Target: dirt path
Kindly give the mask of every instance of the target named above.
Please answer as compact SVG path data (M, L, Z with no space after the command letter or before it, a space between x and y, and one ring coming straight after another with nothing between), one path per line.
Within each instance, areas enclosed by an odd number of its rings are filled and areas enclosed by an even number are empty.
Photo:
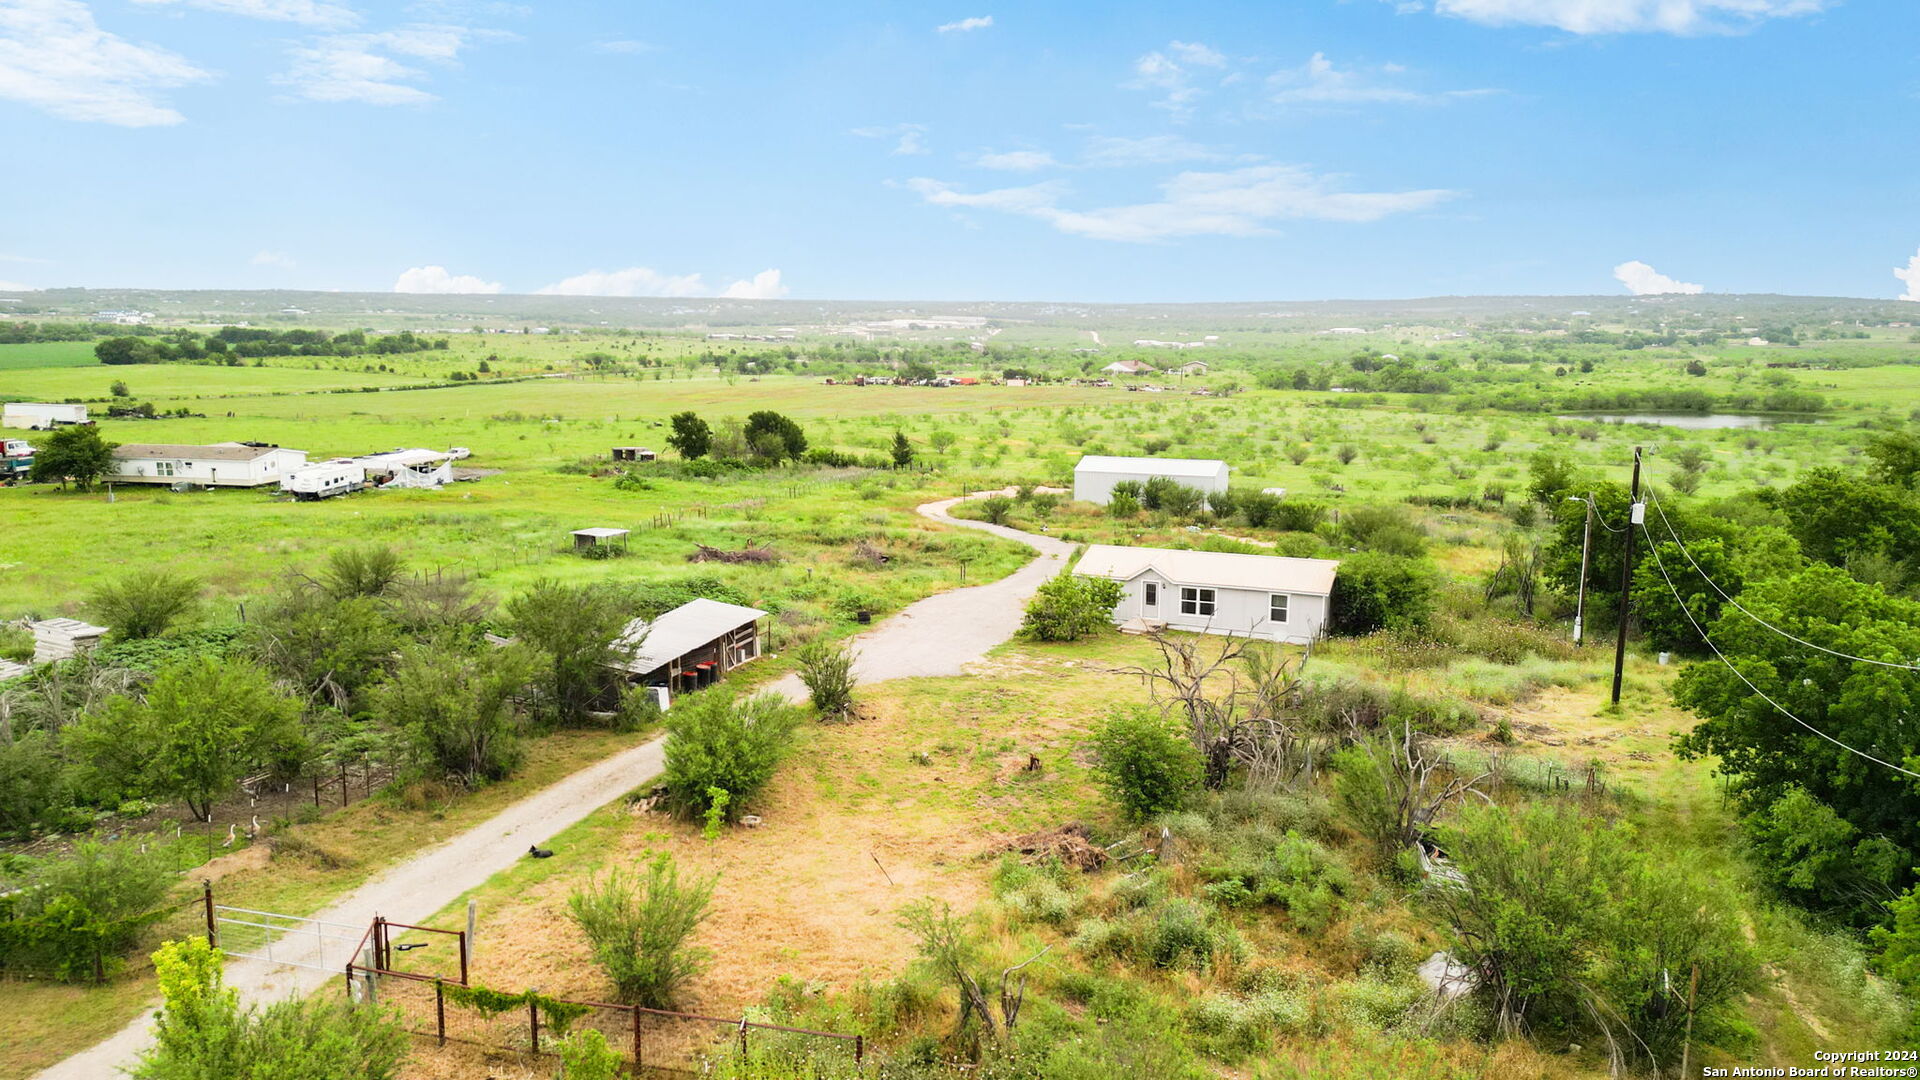
M399 922L419 923L518 861L530 845L541 842L660 774L664 765L663 740L655 740L606 759L509 807L493 818L372 879L311 917L324 922L363 927L377 914ZM920 600L857 639L856 677L864 684L906 677L954 675L1012 636L1019 623L1025 599L1064 566L1072 544L947 514L961 497L923 505L918 511L928 518L1017 540L1035 549L1040 556L1010 576L986 585L955 590ZM245 1002L266 1002L290 995L309 993L341 977L334 956L301 955L302 944L290 941L275 946L277 955L326 963L328 970L237 959L226 966L227 980ZM150 1018L144 1014L110 1038L39 1073L40 1080L101 1080L114 1076L150 1044ZM797 677L787 676L769 688L795 701L806 694ZM483 930L475 950L486 948Z

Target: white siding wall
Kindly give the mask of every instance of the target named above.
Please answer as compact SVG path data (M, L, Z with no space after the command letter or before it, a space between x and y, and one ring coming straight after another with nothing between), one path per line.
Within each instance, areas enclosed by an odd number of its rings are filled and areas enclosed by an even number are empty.
M1150 471L1111 471L1077 468L1074 477L1073 499L1104 505L1109 502L1114 485L1122 481L1130 480L1143 484L1149 479L1160 474ZM1211 477L1175 476L1170 477L1185 486L1208 492L1225 491L1228 486L1228 468L1222 463L1217 474Z
M1326 619L1328 598L1321 595L1290 593L1286 623L1276 623L1269 618L1270 592L1214 587L1215 611L1212 617L1181 613L1181 586L1152 571L1122 584L1125 592L1113 615L1117 625L1137 617L1162 621L1172 628L1197 632L1245 635L1305 645L1319 636ZM1151 608L1145 605L1146 584L1151 582L1158 586L1157 604Z
M107 478L115 482L171 484L181 482L212 486L248 487L279 483L286 475L305 466L306 452L276 449L250 461L210 460L193 458L116 460L116 472Z

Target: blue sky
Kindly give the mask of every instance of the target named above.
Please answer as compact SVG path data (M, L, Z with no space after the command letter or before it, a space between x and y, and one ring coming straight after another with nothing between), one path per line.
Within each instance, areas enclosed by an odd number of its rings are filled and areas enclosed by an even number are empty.
M1 282L13 286L386 289L819 298L1182 301L1685 290L1919 297L1920 205L1920 5L1904 0L1294 0L1285 3L755 4L368 2L361 0L0 0Z

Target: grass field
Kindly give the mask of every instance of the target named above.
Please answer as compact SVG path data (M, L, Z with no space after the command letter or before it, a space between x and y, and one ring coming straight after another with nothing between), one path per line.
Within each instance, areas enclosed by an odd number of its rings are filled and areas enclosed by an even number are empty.
M414 569L468 574L488 599L508 599L534 582L716 580L772 613L769 648L854 632L858 611L882 616L932 592L1007 574L1029 557L1022 546L919 519L915 505L989 485L1067 484L1082 453L1222 458L1240 489L1273 488L1342 509L1427 495L1475 504L1411 509L1455 617L1516 619L1511 602L1480 599L1509 537L1539 537L1516 520L1537 450L1562 452L1594 478L1625 482L1634 446L1646 450L1648 482L1666 490L1690 447L1704 453L1703 496L1785 484L1818 465L1858 469L1866 439L1920 407L1917 347L1893 333L1786 349L1739 345L1572 352L1523 363L1491 357L1533 347L1515 333L1436 343L1447 327L1406 325L1344 341L1277 327L1235 333L1236 357L1186 385L1238 391L1218 396L1081 386L830 387L817 372L749 375L712 366L776 347L705 339L704 334L453 335L448 350L380 358L271 360L259 367L89 365L90 345L0 346L0 398L103 398L116 377L140 400L205 417L99 423L111 442L266 441L305 450L315 459L405 446L468 447L484 477L436 491L384 491L298 504L266 491L0 489L0 617L86 615L88 593L132 569L173 568L208 584L199 622L231 622L337 550L386 543ZM1073 918L1036 924L1000 880L998 851L1017 834L1078 821L1113 841L1132 829L1090 782L1089 727L1112 708L1143 700L1139 677L1118 670L1151 659L1142 640L1106 634L1076 645L1009 644L962 678L902 681L867 689L855 723L806 726L790 761L754 805L764 824L704 840L694 824L615 804L551 840L560 857L510 870L475 893L484 914L478 981L593 999L609 992L563 912L573 887L655 850L722 877L702 938L722 959L693 986L688 1005L723 1016L782 995L781 1015L829 1026L870 1024L883 1049L905 1052L952 1024L952 1000L916 980L900 905L929 894L971 911L988 956L1013 962L1046 943L1056 950L1035 971L1038 1021L1065 1044L1093 1047L1154 1027L1217 1076L1599 1077L1607 1071L1602 1049L1517 1040L1494 1047L1465 1038L1403 1039L1351 1019L1355 1002L1385 986L1352 942L1393 929L1425 954L1446 944L1432 916L1332 818L1313 835L1352 866L1359 900L1318 931L1247 913L1226 914L1253 953L1229 966L1197 971L1134 970L1084 954L1074 928L1093 911L1119 918L1126 868L1067 882ZM1802 1063L1854 1032L1880 1037L1898 1010L1864 970L1857 941L1823 932L1766 897L1744 855L1711 762L1677 760L1670 739L1693 722L1669 703L1675 668L1631 656L1623 708L1604 707L1607 655L1565 647L1548 602L1538 650L1497 661L1465 650L1427 664L1376 638L1323 642L1310 661L1314 687L1352 681L1465 704L1478 720L1447 744L1463 767L1501 753L1516 777L1602 777L1597 812L1629 821L1729 882L1769 975L1741 1009L1754 1034L1745 1055L1714 1049L1708 1063ZM553 736L516 778L438 807L381 798L299 828L302 836L352 858L345 871L247 853L230 878L234 895L269 910L309 911L386 864L639 735ZM616 444L664 448L669 416L691 410L721 428L758 410L776 410L803 424L811 446L883 460L900 431L917 454L914 470L793 467L693 479L671 460L621 476L606 458ZM1760 386L1821 392L1832 408L1755 427L1701 430L1472 406L1467 393L1665 388L1740 393ZM14 1080L58 1056L59 1040L105 1033L141 1009L152 987L139 973L99 991L0 984L0 1080ZM1484 378L1452 394L1258 388L1264 364L1343 363L1360 347L1435 352ZM1095 507L1022 502L1012 523L1072 541L1197 545L1212 533L1258 547L1285 537L1152 518L1118 523ZM1230 1006L1258 974L1302 988L1322 1026L1243 1052L1214 1041L1199 1004ZM985 360L957 350L957 369L981 376L1024 361L1044 366L1091 342L1077 326L1011 325ZM538 1076L526 1064L421 1052L409 1077ZM591 525L634 529L627 557L600 561L571 554L568 532ZM699 544L729 550L767 544L773 564L689 563ZM1167 874L1174 901L1204 900L1198 869ZM1206 328L1146 324L1108 337L1198 337ZM413 389L486 362L491 373L474 383ZM735 681L764 683L792 666L770 657ZM920 1001L911 1022L881 1022L883 1002ZM1777 357L1817 355L1829 367L1776 369Z

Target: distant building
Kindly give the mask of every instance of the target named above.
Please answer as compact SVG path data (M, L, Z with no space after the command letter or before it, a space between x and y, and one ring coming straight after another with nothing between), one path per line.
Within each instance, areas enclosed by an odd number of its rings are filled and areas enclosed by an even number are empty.
M1262 555L1103 545L1090 545L1074 569L1075 575L1119 581L1125 591L1112 616L1121 628L1147 632L1164 628L1305 644L1319 637L1328 617L1331 592L1339 565L1336 561Z
M314 501L360 490L367 485L365 466L351 459L337 459L314 464L295 470L281 480L281 493L291 495L298 501Z
M1186 486L1210 493L1225 491L1228 485L1229 467L1221 460L1087 455L1082 458L1074 470L1074 499L1104 505L1111 501L1113 487L1123 481L1145 482L1155 477L1165 477Z
M0 427L34 430L50 430L56 427L70 425L82 425L89 422L87 406L83 404L11 402L0 408Z
M117 483L189 484L212 487L253 487L281 483L285 477L307 466L307 452L258 443L228 442L209 445L160 444L123 444L113 450L115 470L104 479Z
M34 663L48 663L71 658L98 645L109 629L68 618L55 618L30 623L29 628L35 640Z
M1132 375L1151 374L1157 370L1152 366L1141 361L1129 359L1117 361L1106 366L1102 370L1111 374Z
M1183 375L1194 376L1208 374L1210 367L1205 361L1194 360L1182 364L1173 370Z

